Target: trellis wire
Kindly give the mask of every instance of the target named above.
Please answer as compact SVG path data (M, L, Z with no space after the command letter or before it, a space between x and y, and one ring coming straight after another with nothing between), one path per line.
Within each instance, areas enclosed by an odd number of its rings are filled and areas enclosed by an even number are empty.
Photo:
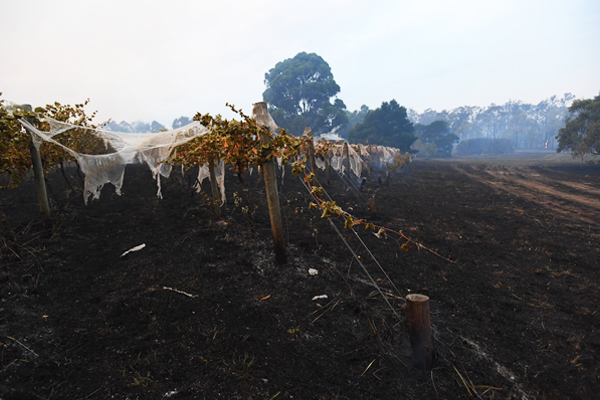
M395 316L400 320L402 320L399 315L393 307L379 286L368 271L367 269L358 256L351 247L347 241L343 236L337 227L329 217L328 219L329 222L343 242L354 258L361 267L370 280L371 282L381 295L384 300L390 308ZM316 202L316 197L311 192L307 184L299 177L299 179L304 186L307 190L314 197Z
M396 286L392 280L373 254L357 232L352 227L351 229L354 234L358 239L373 260L390 283L395 290L397 294L401 299L405 300L400 291ZM327 191L322 187L324 193L330 201L333 201ZM305 183L303 182L304 186L308 189ZM310 168L306 167L311 172Z

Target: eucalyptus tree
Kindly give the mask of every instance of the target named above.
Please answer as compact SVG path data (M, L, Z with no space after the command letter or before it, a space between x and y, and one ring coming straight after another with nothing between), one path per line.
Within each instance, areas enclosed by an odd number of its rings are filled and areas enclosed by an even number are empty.
M404 152L408 152L411 146L417 139L414 133L414 125L409 121L406 108L399 105L394 99L389 102L383 102L380 108L368 112L363 121L352 129L349 134L349 141L356 143L381 145L398 148Z
M269 111L277 124L296 136L301 136L306 127L310 127L313 133L318 134L325 133L344 128L348 122L345 103L340 99L331 100L340 92L340 87L335 81L329 65L318 54L302 52L294 57L277 63L265 76L265 83L267 87L263 94L263 99L269 104Z
M571 153L574 158L577 157L583 159L588 155L600 155L600 94L593 99L575 100L569 108L569 114L565 121L565 127L560 129L557 136L558 144L557 152L565 151Z

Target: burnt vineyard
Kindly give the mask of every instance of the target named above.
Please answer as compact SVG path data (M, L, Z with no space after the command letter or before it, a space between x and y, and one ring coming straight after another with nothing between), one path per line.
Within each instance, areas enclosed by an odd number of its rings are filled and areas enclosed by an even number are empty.
M43 231L33 179L28 179L17 189L0 191L2 222L0 242L0 399L12 399L593 399L600 389L599 283L600 177L597 166L581 165L547 156L519 154L509 159L467 159L451 161L415 161L392 178L387 186L374 171L360 191L336 174L327 184L323 173L317 176L335 203L358 218L404 233L411 241L387 235L378 236L361 226L344 230L344 220L309 208L311 197L299 179L277 170L287 264L275 264L264 181L258 173L244 175L245 195L236 174L226 173L226 200L217 219L205 195L195 193L193 175L176 173L162 183L163 200L156 197L156 185L146 165L127 165L121 197L107 184L98 200L83 204L81 176L73 169L48 175L47 182L52 211L52 230ZM430 297L434 357L432 369L425 371L413 367L404 298L414 292ZM374 198L378 215L373 219L367 200ZM142 244L146 246L121 257L124 252ZM373 253L387 277L368 254ZM368 279L361 262L377 284ZM329 221L341 231L342 241Z

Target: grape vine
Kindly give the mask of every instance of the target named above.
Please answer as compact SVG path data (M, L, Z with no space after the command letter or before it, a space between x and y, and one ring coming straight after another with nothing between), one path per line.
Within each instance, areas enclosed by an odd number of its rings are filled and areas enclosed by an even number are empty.
M357 218L337 205L334 200L324 200L324 189L318 182L315 173L306 171L306 154L313 139L310 134L299 138L288 134L284 129L279 128L279 134L275 135L265 127L257 125L255 120L228 104L231 109L241 117L241 121L224 119L219 115L213 117L208 114L196 114L194 119L210 129L212 133L195 139L174 149L170 163L177 166L191 167L202 165L212 160L220 159L233 166L239 178L249 168L260 167L264 161L281 157L283 166L291 163L292 172L295 177L303 176L302 178L307 185L315 201L309 203L309 209L321 210L321 218L337 217L345 219L344 228L350 229L361 225L370 230L379 238L394 236L401 249L409 251L412 245L430 252L446 260L451 261L405 235L402 231L398 231ZM316 156L324 157L338 144L319 140L315 149ZM409 156L403 155L394 158L389 164L389 170L397 170L409 161ZM268 144L260 143L260 135L266 135L270 140Z
M22 105L5 105L4 100L0 98L0 174L7 174L10 179L7 188L15 188L19 186L23 177L32 167L31 155L29 150L33 143L31 137L20 125L19 119L25 119L33 122L34 126L41 131L48 131L50 127L45 117L79 126L96 129L101 126L91 123L96 114L87 115L84 107L88 105L89 100L75 106L63 105L57 102L43 107L37 107L34 112L26 110ZM77 152L88 154L107 154L115 151L89 129L75 128L53 137L56 141ZM64 168L65 163L77 161L72 155L60 147L45 141L40 147L40 152L45 172Z

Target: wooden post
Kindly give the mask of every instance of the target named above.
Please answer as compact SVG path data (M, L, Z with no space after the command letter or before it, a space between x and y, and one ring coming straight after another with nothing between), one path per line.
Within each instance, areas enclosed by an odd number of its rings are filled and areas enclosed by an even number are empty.
M373 166L372 148L372 145L369 145L368 150L368 168L369 174L371 174Z
M276 263L281 265L286 263L285 244L284 239L277 184L274 160L263 160L262 168L264 177L273 238L274 242ZM268 111L267 102L259 102L254 104L252 116L255 120L257 124L273 131L274 122ZM270 141L269 137L262 134L260 139L262 144L268 144Z
M33 143L33 137L32 140L32 145L30 146L30 150L36 186L43 225L45 230L51 229L50 211L42 163L39 151ZM23 105L23 109L27 111L33 111L30 104ZM28 121L33 124L32 120Z
M431 338L430 317L429 300L428 296L417 294L406 295L408 322L408 327L413 355L413 362L415 367L424 370L430 370L432 363L432 349Z
M330 185L331 183L331 173L330 168L331 170L330 161L330 156L329 154L325 154L325 162L326 178L327 184Z
M371 217L372 219L376 219L377 217L377 211L375 202L374 198L369 198L368 200L370 211Z
M305 135L310 139L308 143L308 149L310 164L312 174L313 172L316 176L317 167L315 157L314 143L313 142L311 132L311 128L307 127L306 129L305 127L304 135Z
M214 161L211 157L208 164L211 185L212 197L214 209L215 217L220 218L221 216L220 209L220 205L219 203L221 199L220 193L216 177Z
M370 158L371 164L373 169L377 168L379 169L381 168L380 157L378 151L377 146L375 146L371 145L370 152Z
M346 173L349 180L350 178L350 162L349 153L348 142L344 142L344 146L343 150L345 157L347 166Z

